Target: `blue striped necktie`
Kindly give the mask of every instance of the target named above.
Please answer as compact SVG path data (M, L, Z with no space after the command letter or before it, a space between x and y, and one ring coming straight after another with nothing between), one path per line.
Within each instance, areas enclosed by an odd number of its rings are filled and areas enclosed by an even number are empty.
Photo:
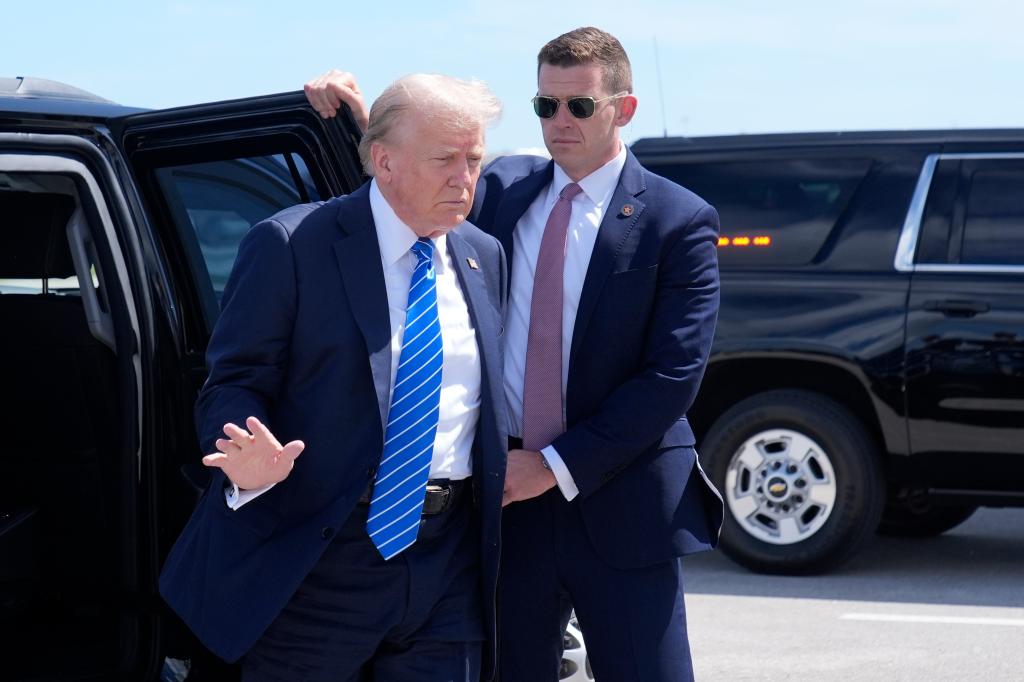
M417 261L411 280L403 339L385 434L385 443L373 490L366 530L386 561L413 544L417 537L438 423L442 370L442 339L437 309L436 282L432 260L433 244L428 238L421 238L411 247Z

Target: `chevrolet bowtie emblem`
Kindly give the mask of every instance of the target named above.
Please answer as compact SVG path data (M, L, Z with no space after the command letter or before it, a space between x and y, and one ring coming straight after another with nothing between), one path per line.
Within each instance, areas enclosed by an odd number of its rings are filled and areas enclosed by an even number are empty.
M621 209L621 214L627 217L631 216L635 210L633 204L625 204Z
M477 263L473 258L469 257L467 257L467 263L471 269L478 270L479 268L478 264Z

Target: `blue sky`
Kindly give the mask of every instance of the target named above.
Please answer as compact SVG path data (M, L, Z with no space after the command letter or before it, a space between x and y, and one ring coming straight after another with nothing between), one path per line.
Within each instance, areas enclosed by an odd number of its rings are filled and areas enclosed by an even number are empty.
M371 99L394 77L419 70L485 79L506 105L502 120L489 134L489 148L496 152L543 144L528 101L535 91L535 55L540 46L553 36L581 25L596 25L619 36L631 58L640 110L624 134L627 141L667 133L692 135L808 130L1024 126L1024 2L1004 0L780 0L606 1L431 2L385 1L376 3L224 0L161 2L107 0L102 3L19 1L4 9L4 35L0 43L0 76L32 75L65 81L121 103L157 108L297 89L303 81L333 66L356 72ZM655 41L660 55L660 90L655 60Z

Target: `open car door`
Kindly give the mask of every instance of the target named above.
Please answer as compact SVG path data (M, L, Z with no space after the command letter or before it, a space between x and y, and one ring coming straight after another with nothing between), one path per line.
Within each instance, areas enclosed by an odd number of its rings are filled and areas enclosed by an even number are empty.
M122 184L134 188L135 195L128 198L139 232L138 257L149 280L146 284L152 317L145 326L142 403L138 541L140 591L152 606L140 623L140 642L152 642L151 672L182 664L193 671L202 664L203 652L156 595L157 578L162 562L188 517L208 479L198 447L192 415L196 395L206 376L204 356L209 336L220 310L220 299L242 237L252 225L289 206L349 193L365 181L356 151L360 133L346 108L335 119L322 120L299 92L132 114L110 121L111 141L120 149Z

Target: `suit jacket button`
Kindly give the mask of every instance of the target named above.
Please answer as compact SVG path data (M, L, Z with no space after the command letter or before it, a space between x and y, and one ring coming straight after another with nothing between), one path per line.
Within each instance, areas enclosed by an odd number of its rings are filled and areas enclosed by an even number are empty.
M322 538L326 540L330 538L333 534L333 529L329 527L324 527L321 532Z

